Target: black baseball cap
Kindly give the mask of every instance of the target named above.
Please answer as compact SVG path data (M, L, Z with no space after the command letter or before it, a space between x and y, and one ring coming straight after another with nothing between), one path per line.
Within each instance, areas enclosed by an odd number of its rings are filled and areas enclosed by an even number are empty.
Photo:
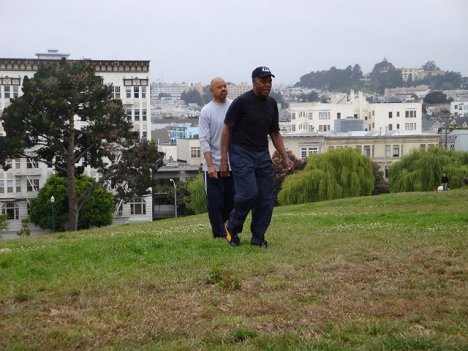
M262 66L255 68L252 72L252 78L257 78L255 77L263 78L269 76L275 77L275 75L273 75L268 67L264 66Z

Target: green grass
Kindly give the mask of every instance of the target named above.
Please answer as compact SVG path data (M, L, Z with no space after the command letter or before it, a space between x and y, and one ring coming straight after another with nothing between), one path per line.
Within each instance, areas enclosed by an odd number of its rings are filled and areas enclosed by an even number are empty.
M448 192L406 193L348 199L276 208L267 237L270 247L266 250L249 246L249 219L241 236L242 246L233 249L222 239L213 240L206 215L51 235L44 237L0 242L0 350L62 350L66 349L133 350L437 350L468 350L468 294L467 284L468 260L468 188Z

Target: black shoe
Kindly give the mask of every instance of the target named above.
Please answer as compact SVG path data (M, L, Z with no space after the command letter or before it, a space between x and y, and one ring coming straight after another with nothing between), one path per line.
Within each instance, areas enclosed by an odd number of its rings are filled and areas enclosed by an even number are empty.
M226 234L226 238L230 245L234 247L236 247L240 245L240 240L237 234L238 233L231 233L228 228L227 225L228 222L226 221L224 225L225 227Z
M264 240L263 242L259 244L257 243L251 243L252 246L258 246L256 247L266 248L264 249L268 248L268 244L267 241Z

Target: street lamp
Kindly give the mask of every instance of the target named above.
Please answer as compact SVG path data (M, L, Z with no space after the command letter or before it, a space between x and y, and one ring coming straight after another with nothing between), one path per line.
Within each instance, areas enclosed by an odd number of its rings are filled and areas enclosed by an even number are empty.
M51 220L52 232L55 232L55 197L52 195L50 198L52 216Z
M173 185L174 187L174 208L175 216L177 219L177 189L176 184L174 180L174 179L171 178L170 181Z

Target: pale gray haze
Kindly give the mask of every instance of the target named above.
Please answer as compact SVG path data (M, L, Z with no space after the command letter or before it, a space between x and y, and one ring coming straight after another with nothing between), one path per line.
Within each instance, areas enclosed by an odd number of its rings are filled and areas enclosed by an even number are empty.
M248 82L253 68L260 65L268 65L276 76L275 82L293 84L310 71L327 70L333 66L344 69L349 65L359 64L364 73L370 72L375 64L385 58L397 67L419 67L432 59L441 69L459 72L468 77L468 0L224 0L0 0L1 17L0 24L0 58L35 58L35 53L54 49L71 54L70 59L90 58L97 60L151 60L151 80L208 84L211 78L219 75L232 83Z

